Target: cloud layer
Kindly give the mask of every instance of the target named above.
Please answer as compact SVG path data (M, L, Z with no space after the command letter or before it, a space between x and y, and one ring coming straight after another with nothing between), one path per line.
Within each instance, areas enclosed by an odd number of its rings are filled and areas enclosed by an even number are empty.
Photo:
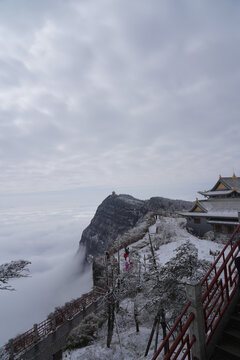
M90 268L85 274L80 274L80 265L84 254L76 256L81 232L89 222L93 215L93 209L89 207L70 207L66 204L55 206L48 205L48 210L44 207L38 206L33 207L29 206L5 209L0 212L1 219L0 240L1 249L0 256L0 264L19 259L26 259L31 261L30 270L30 277L14 280L9 282L17 291L0 291L1 304L0 311L1 322L0 327L0 347L11 338L32 328L33 324L45 320L48 314L54 310L56 306L62 306L67 301L80 297L82 293L88 292L92 286L92 277Z

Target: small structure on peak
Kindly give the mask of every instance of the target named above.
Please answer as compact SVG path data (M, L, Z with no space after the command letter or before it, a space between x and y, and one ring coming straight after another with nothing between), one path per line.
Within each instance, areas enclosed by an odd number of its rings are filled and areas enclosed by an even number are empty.
M239 223L238 216L238 212L240 212L240 177L237 177L234 172L232 177L222 177L220 174L217 183L209 190L201 191L197 192L206 198L200 201L197 197L193 206L190 210L178 213L187 219L187 227L192 229L196 234L201 236L208 231L212 230L217 233L231 234Z

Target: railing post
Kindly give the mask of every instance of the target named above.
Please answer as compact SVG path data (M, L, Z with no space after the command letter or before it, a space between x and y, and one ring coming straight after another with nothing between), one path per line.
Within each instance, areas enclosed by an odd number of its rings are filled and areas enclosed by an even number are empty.
M37 324L34 324L34 343L37 343L39 341L38 326Z
M189 312L194 314L194 319L190 327L190 340L194 336L196 340L192 347L192 359L205 360L207 359L206 348L206 343L205 324L204 317L203 308L201 300L201 285L199 284L189 285L191 284L186 284L186 290L187 296L191 304L188 310Z
M86 315L86 299L84 296L82 299L82 305L83 317L87 316Z
M73 317L73 313L72 304L70 304L72 303L68 304L67 309L68 316L68 320L71 320Z
M55 312L51 321L52 329L53 332L56 331L56 317Z
M9 340L9 345L10 349L9 354L10 355L9 360L14 360L14 340L12 339Z

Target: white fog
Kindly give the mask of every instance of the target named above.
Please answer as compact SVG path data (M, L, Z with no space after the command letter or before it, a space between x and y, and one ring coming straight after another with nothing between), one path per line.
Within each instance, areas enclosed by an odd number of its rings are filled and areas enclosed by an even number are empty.
M61 203L30 205L32 204L5 207L0 209L0 217L1 221L0 234L1 251L0 256L0 264L13 260L24 259L31 261L29 277L14 280L8 283L14 287L15 291L1 290L0 295L0 345L4 344L11 338L31 328L33 324L41 322L57 306L63 305L67 301L78 297L83 293L89 291L92 285L92 279L90 270L80 276L79 265L84 255L76 255L82 231L89 223L95 211L94 207L72 204L69 200Z

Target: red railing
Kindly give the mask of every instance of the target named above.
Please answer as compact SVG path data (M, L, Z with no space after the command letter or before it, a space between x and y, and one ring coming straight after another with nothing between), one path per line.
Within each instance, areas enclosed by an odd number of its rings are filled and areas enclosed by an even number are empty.
M98 299L100 295L105 292L99 288L98 292L95 290L90 291L89 293L85 294L80 298L73 301L64 307L58 309L54 312L54 316L51 318L49 318L34 326L33 328L11 340L5 347L6 351L10 353L12 350L15 355L25 351L33 345L48 335L55 330L59 326L71 319L79 313L85 309Z
M164 349L166 353L162 360L170 360L170 359L174 360L179 359L183 360L187 358L189 360L191 359L190 351L192 346L195 341L195 337L190 338L188 330L189 330L190 325L194 319L194 314L190 313L186 319L188 309L192 302L189 302L175 323L171 330L162 343L158 350L153 357L152 360L155 360L161 354ZM170 345L170 339L173 334L176 335L177 332L177 336L174 342ZM171 358L172 354L174 356Z
M206 344L208 344L221 319L233 296L238 286L238 275L236 271L234 260L240 253L240 244L236 237L240 229L240 225L238 225L236 229L211 267L201 282L202 289L204 292L202 296L202 300L205 323ZM191 348L196 338L189 339L188 329L191 323L194 319L194 314L191 313L183 325L182 325L184 316L191 304L190 301L167 336L163 341L160 347L151 360L155 360L167 346L168 350L166 354L162 355L164 360L182 360L186 358L187 355L189 360L190 358ZM169 349L169 342L172 335L178 327L181 327L177 336ZM186 348L184 352L183 351L184 345ZM180 351L182 353L179 357ZM178 323L182 324L179 326Z
M238 275L235 269L234 259L239 256L240 250L238 241L236 241L236 236L240 229L240 225L239 224L233 234L221 252L204 278L201 283L203 292L202 299L205 323L206 341L207 345L231 300L238 286Z

